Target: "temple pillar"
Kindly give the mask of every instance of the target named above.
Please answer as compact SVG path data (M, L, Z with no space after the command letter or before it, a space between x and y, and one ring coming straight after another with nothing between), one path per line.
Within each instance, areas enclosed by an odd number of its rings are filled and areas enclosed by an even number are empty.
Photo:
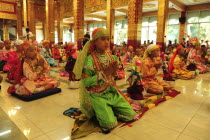
M3 20L3 39L5 40L9 40L9 34L8 27L6 21L8 20L4 19Z
M185 37L185 33L186 21L186 12L181 12L181 16L179 26L179 41L176 42L181 43L182 42L184 37Z
M135 49L141 45L141 36L142 20L142 12L143 4L143 0L129 0L128 7L128 42L128 46L130 45L134 47L134 49Z
M83 38L84 34L84 0L73 0L73 8L74 12L73 10L74 16L74 41L78 43L79 46L81 46L81 42L80 39Z
M57 9L58 13L57 18L57 26L58 38L58 42L63 42L63 21L61 17L61 14L60 10L61 12L60 7L60 3L58 0L57 5Z
M156 42L157 44L162 46L161 49L161 51L164 51L165 49L165 44L166 42L165 35L166 37L165 32L166 31L165 28L167 24L166 25L166 20L168 15L168 11L169 1L167 0L158 0L158 14L157 29L157 38Z
M17 32L18 38L21 38L23 36L22 31L22 20L23 22L22 17L22 7L20 2L17 2Z
M55 40L55 22L54 18L56 17L54 17L55 13L54 15L55 10L54 5L54 0L46 0L46 8L45 6L46 10L46 15L45 30L45 40L50 40L48 41L54 42Z
M111 5L112 1L113 0L107 0L107 16L106 27L110 34L110 47L112 50L114 43L114 31L115 17L115 9L112 9Z
M28 13L27 11L28 17L28 27L33 34L32 41L35 41L36 39L36 28L35 24L36 26L35 19L35 13L34 4L34 0L27 0L27 9Z

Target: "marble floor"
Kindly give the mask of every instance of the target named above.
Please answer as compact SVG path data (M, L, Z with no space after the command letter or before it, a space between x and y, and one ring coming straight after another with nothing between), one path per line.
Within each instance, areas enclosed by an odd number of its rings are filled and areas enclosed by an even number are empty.
M106 135L100 133L92 134L80 140L170 140L210 140L210 73L199 75L195 80L177 80L174 87L182 93L175 98L162 103L157 107L150 110L138 121L134 123L129 128L128 126L114 129L111 133ZM69 117L63 115L63 111L71 107L79 107L79 100L78 89L69 89L67 82L67 78L60 78L61 82L60 88L62 88L62 93L54 95L41 99L29 102L25 102L15 98L7 94L7 88L11 85L3 80L2 89L0 92L0 140L26 140L24 139L33 140L70 140L71 138L70 134L74 120ZM52 69L51 75L59 78L59 74L56 69ZM122 89L125 86L120 86L126 83L124 79L117 83ZM7 74L2 74L4 78Z

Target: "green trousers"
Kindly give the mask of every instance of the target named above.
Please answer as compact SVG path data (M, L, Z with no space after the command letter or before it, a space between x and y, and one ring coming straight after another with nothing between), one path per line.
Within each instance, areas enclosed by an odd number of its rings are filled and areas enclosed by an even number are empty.
M126 122L134 119L136 114L130 105L124 98L123 96L116 91L117 92L112 91L112 92L105 93L100 95L98 95L95 93L91 93L89 97L93 108L95 112L97 118L101 127L110 129L114 128L117 124L117 118L121 120Z

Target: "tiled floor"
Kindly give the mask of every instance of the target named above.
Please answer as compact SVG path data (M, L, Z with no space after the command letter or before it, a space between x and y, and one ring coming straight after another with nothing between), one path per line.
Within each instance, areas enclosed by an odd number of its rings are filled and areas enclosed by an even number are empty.
M199 75L195 80L177 80L174 88L182 92L182 93L173 99L165 102L147 112L140 120L132 124L132 127L127 127L117 128L110 133L106 135L99 133L90 135L80 140L210 140L210 73ZM62 89L62 93L54 95L38 100L30 102L24 102L8 95L6 91L10 84L3 82L2 85L2 89L0 92L0 106L7 115L0 113L0 140L21 140L27 139L32 140L66 140L71 139L70 137L71 130L74 120L63 115L63 111L71 107L79 107L79 89L69 89L65 81L68 78L62 78L62 83L60 87ZM1 137L1 133L11 129L13 132ZM51 74L55 77L59 77L58 73L52 70ZM117 85L121 85L125 84L125 80L120 80ZM4 118L8 116L11 121L7 123ZM1 75L5 77L5 73ZM20 134L18 130L22 132ZM10 138L6 139L6 136Z

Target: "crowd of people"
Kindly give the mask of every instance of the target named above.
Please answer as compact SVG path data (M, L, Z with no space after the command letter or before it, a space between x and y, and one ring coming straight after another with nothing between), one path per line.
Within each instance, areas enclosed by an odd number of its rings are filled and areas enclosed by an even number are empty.
M7 73L6 81L12 83L8 90L9 93L15 92L17 94L24 96L39 93L46 90L57 88L60 84L59 80L50 77L49 72L51 67L58 67L59 63L66 62L64 72L67 73L70 81L81 81L80 90L80 108L85 115L90 118L96 116L103 132L108 134L117 124L117 119L121 119L123 121L132 121L135 117L135 112L130 104L136 104L135 99L125 98L116 85L116 80L119 79L120 73L123 78L124 67L129 67L131 72L141 76L143 82L140 82L146 92L153 94L161 94L168 91L171 87L167 81L179 79L189 80L190 79L196 78L196 75L206 73L210 58L210 50L207 42L201 41L197 38L188 37L188 41L182 40L184 41L179 43L175 40L173 44L170 40L164 52L161 52L161 46L154 44L153 41L146 41L140 46L127 46L125 43L120 46L114 45L112 50L110 49L109 42L110 36L107 30L102 28L97 28L92 33L92 39L90 40L87 34L82 49L78 49L77 44L72 42L64 44L55 44L45 39L40 45L36 42L17 40L12 43L10 40L0 41L0 70ZM157 78L157 73L163 68L164 80ZM0 82L2 81L2 77L0 77Z

